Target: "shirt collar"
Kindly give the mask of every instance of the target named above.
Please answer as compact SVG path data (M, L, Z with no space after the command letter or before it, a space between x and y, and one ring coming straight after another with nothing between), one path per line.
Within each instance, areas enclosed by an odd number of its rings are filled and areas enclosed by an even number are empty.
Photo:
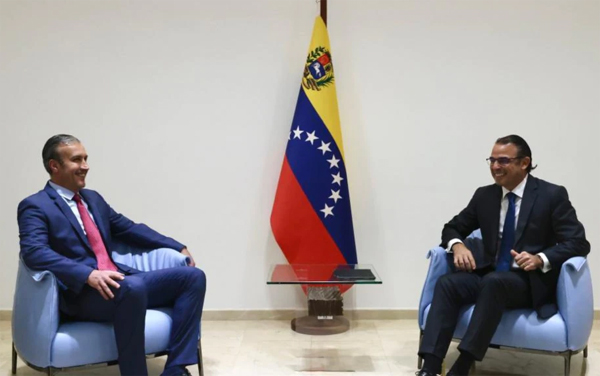
M49 185L62 197L69 200L72 200L75 194L75 193L51 181L48 181Z
M524 191L528 177L528 173L525 177L512 191L516 196L522 199L524 192ZM510 191L504 187L502 187L503 196L503 200L506 197L507 193L512 192Z

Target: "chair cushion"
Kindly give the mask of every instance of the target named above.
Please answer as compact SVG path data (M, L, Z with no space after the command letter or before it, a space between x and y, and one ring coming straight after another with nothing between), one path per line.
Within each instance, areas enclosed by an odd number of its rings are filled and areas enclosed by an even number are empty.
M90 364L107 362L117 360L118 356L115 337L112 323L102 322L65 322L60 325L52 345L51 365L58 368L78 366ZM147 309L145 329L145 349L147 355L167 350L172 324L172 308Z
M491 344L499 346L506 346L527 349L551 351L563 351L567 350L567 339L566 326L562 317L559 312L545 320L539 319L535 310L530 309L505 310L501 321L492 339ZM464 336L473 312L474 305L470 305L462 308L459 314L458 322L454 334L454 338L460 339ZM425 323L431 306L429 304L424 311L424 321Z

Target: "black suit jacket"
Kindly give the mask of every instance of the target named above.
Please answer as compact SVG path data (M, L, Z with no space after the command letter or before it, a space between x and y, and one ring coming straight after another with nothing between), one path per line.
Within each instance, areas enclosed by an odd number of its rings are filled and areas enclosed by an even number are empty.
M547 274L539 270L529 272L533 305L539 314L544 305L555 302L557 281L562 264L568 259L575 256L586 256L590 250L590 243L586 240L584 226L578 221L575 210L570 202L565 188L534 177L529 174L522 198L515 236L515 244L513 248L518 252L524 251L533 254L544 252L553 268ZM463 240L474 230L481 229L483 247L471 247L478 269L495 266L499 247L499 224L502 195L502 188L496 184L478 188L467 207L443 227L441 247L446 247L449 241L456 238ZM543 317L556 313L555 308L548 312L546 307Z

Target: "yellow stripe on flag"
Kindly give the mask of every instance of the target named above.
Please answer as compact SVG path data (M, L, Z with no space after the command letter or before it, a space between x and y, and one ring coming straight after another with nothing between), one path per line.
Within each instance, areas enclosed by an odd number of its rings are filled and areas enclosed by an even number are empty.
M344 159L344 153L340 123L336 90L334 77L326 84L319 85L319 81L313 81L312 85L306 81L306 77L304 77L302 87L306 95L328 129L336 143ZM321 17L317 16L314 27L311 42L308 53L307 64L312 52L324 47L327 52L331 50L326 25ZM307 89L307 84L312 88ZM331 74L334 74L332 70Z

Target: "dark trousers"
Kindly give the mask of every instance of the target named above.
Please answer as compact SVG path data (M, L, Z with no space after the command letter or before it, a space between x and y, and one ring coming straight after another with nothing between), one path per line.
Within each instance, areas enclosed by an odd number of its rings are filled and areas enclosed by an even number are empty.
M99 292L86 285L80 294L74 297L66 295L65 300L71 317L78 320L95 321L113 321L119 359L119 367L122 375L147 375L145 352L145 316L148 308L173 306L172 327L168 350L169 354L165 367L190 365L198 363L197 348L200 322L206 287L206 280L204 272L194 267L178 267L129 275L120 282L120 289L111 288L115 296L112 300L104 300Z
M457 322L461 306L475 303L475 307L467 330L458 348L461 352L466 352L479 361L483 359L492 338L500 322L504 310L512 308L528 308L532 307L530 283L525 271L516 270L507 272L483 271L476 271L472 273L458 272L445 275L440 278L436 285L421 344L418 355L432 354L442 359L446 356Z

